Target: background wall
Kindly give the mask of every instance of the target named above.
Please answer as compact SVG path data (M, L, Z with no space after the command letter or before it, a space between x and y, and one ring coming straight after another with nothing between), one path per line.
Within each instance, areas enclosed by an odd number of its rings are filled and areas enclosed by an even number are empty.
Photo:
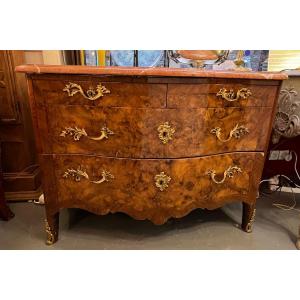
M268 71L280 71L286 69L291 69L300 68L300 50L270 50L269 53L268 67Z
M24 51L25 57L25 63L30 64L51 64L58 65L63 64L63 60L62 51L60 50L26 50Z

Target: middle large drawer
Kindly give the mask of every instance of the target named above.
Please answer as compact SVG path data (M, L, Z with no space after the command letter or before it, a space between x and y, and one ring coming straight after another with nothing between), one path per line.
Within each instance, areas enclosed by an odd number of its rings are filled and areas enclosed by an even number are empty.
M72 105L68 106L55 105L48 107L48 136L41 137L43 142L44 153L67 153L94 154L115 157L142 158L159 158L166 157L170 158L199 156L236 151L263 151L267 136L271 113L270 108L266 107L256 108L224 108L182 109L104 108Z

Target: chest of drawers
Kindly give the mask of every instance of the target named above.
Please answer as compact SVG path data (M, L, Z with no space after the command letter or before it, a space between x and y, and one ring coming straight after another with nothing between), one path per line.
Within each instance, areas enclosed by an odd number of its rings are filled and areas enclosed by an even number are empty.
M94 67L26 65L17 67L17 71L27 73L32 115L35 128L36 141L43 177L43 188L45 197L47 244L57 242L58 232L59 210L65 208L80 208L99 214L123 212L139 220L149 219L156 224L164 224L170 217L180 218L197 208L214 209L233 201L243 201L242 229L250 233L254 221L256 197L268 142L275 105L281 82L287 75L276 73L218 72L189 69Z

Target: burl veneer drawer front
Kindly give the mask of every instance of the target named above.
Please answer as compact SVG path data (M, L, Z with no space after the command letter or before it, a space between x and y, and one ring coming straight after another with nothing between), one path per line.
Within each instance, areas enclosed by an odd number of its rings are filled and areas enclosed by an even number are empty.
M48 112L49 132L41 135L44 145L44 153L69 153L94 154L117 157L142 158L187 157L237 151L262 151L265 146L271 113L271 108L250 108L242 109L238 108L198 109L144 109L122 108L101 108L86 106L48 106Z
M213 107L259 107L263 106L267 107L272 106L275 100L278 87L277 86L251 85L234 83L230 84L169 84L168 87L167 104L169 108L190 107L190 108Z
M225 152L244 151L264 151L265 148L268 141L268 131L270 126L270 122L272 114L272 108L266 107L256 108L258 107L244 108L239 108L215 108L203 109L203 121L197 119L195 125L195 148L200 153L205 155Z
M263 162L261 153L233 153L231 154L189 159L159 160L136 160L105 158L90 156L69 156L63 155L54 157L54 167L57 183L58 207L79 207L100 214L106 214L110 212L124 212L137 219L148 219L157 224L161 224L171 217L181 217L196 208L206 208L211 209L222 206L229 201L248 201L248 195L250 188L257 184L259 179L253 169L261 168Z
M166 102L167 84L161 84L128 83L114 82L105 82L105 79L98 79L94 78L89 80L81 77L75 77L73 80L72 77L67 80L34 80L33 84L35 91L36 100L39 100L50 105L60 104L67 105L80 105L124 107L152 107L157 108L166 106Z
M142 158L153 158L166 157L170 154L181 156L186 155L186 144L193 144L193 124L196 118L201 118L201 112L198 112L198 116L190 110L184 110L178 113L174 110L158 109L109 108L98 108L86 106L54 106L48 108L49 122L49 135L44 139L45 153L73 153L94 154L117 157Z

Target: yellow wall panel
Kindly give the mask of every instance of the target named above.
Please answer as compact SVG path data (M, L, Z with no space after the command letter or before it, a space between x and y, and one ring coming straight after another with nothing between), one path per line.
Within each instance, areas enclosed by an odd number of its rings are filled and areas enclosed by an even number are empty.
M43 50L43 58L44 64L55 65L61 65L63 64L63 60L62 51L60 50Z
M300 50L270 50L269 52L268 67L268 71L280 71L286 69L292 69L299 68L300 66Z

